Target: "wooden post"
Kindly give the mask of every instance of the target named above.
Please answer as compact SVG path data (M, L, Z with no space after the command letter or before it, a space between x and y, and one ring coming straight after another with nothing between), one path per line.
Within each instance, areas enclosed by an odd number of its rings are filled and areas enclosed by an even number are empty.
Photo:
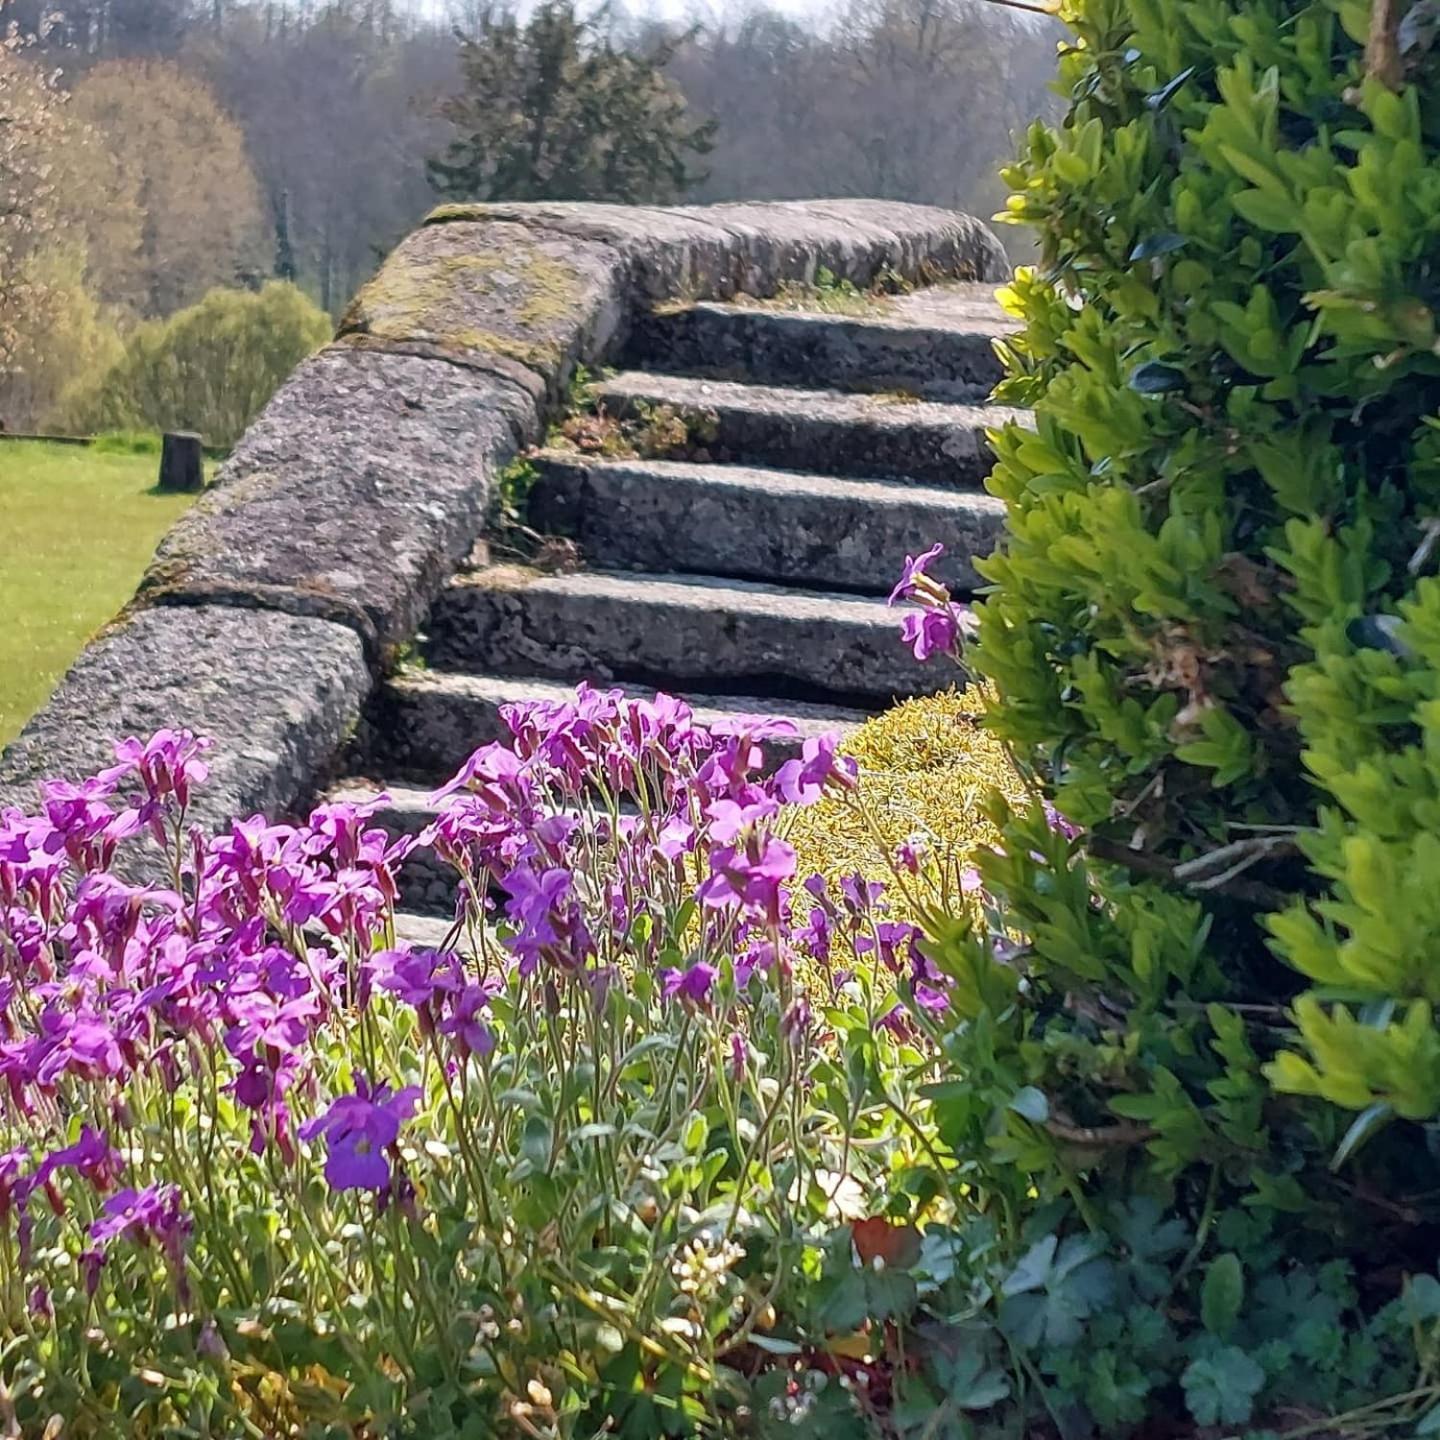
M158 489L165 492L199 493L204 487L204 463L201 435L191 432L164 433Z

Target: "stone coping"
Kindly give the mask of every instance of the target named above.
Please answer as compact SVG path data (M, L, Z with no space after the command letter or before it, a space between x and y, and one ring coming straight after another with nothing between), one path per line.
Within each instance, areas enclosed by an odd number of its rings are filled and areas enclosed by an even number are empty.
M399 246L348 308L335 341L298 368L241 440L207 492L164 538L133 602L81 655L51 699L0 758L0 804L34 804L39 778L85 774L107 763L109 739L170 725L207 733L219 743L206 821L291 806L321 784L375 680L420 625L435 595L483 531L494 479L541 431L578 365L596 366L619 352L633 315L655 303L769 296L785 284L812 282L821 267L862 287L888 273L913 284L959 279L1000 282L1010 275L1004 252L988 228L966 215L931 207L857 199L664 208L581 204L451 205L436 211Z

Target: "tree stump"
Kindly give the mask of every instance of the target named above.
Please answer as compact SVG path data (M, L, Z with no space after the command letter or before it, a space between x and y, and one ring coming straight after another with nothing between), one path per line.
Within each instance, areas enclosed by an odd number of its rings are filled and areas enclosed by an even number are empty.
M180 493L198 493L204 489L204 461L201 435L193 432L164 433L158 488L161 492Z

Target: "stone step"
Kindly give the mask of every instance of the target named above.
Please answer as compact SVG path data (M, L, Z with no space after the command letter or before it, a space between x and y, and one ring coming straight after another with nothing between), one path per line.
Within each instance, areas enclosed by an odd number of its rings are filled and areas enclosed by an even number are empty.
M430 660L439 667L481 673L618 680L679 690L715 691L868 706L942 687L963 678L941 661L926 668L915 660L899 638L900 613L878 600L697 576L604 573L545 574L518 566L503 566L456 578L440 595L430 615Z
M439 785L458 771L475 748L510 735L500 715L501 706L525 700L562 702L573 697L574 684L532 676L509 678L410 668L390 677L380 685L369 718L367 766L380 773ZM834 730L844 734L867 718L861 711L833 706L769 701L762 698L683 694L700 723L725 729L745 716L758 714L792 721L798 733L794 740L779 738L766 742L767 759L777 765L797 753L805 738ZM629 698L650 698L655 690L623 687Z
M395 913L395 930L397 940L415 947L432 950L441 948L452 935L453 925L451 920L445 916L412 912L402 910ZM463 935L455 937L454 943L463 949Z
M902 396L870 395L766 386L630 371L596 383L591 392L603 411L616 419L641 420L667 408L685 423L684 437L669 434L674 427L652 426L653 436L639 436L641 448L655 443L664 448L655 458L717 461L871 479L886 478L977 489L994 464L985 431L1025 414L1005 407L940 404Z
M609 569L668 570L795 584L872 594L888 594L907 555L920 553L940 538L948 551L932 568L932 574L959 591L967 593L981 583L971 561L989 554L1003 528L1005 505L994 497L973 492L889 481L856 480L775 470L656 460L603 460L549 450L534 458L539 476L530 494L528 518L534 529L574 537L586 562Z
M637 368L776 384L802 384L844 391L905 391L927 400L978 404L987 398L1003 374L993 343L1017 327L994 300L994 285L966 285L875 302L871 313L849 315L738 304L701 303L682 309L660 310L637 320L627 352Z

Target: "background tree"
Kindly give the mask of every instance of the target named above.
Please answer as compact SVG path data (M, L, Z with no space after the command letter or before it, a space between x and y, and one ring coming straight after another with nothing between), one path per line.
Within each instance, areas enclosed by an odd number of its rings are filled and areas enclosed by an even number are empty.
M288 198L286 225L295 278L332 312L341 307L387 253L435 201L423 160L444 143L445 127L435 109L458 80L458 46L450 33L429 26L402 30L397 19L358 4L322 7L302 26L280 6L231 6L222 30L193 31L184 59L201 71L244 131L250 153L271 207L268 253L273 257L278 246L281 204Z
M55 226L58 206L47 152L62 126L60 99L42 72L22 57L20 39L0 34L0 385L15 372L24 338L30 334L44 301L43 283L28 263Z
M429 169L441 193L460 199L571 200L666 203L680 196L695 181L690 162L710 149L713 126L690 119L684 97L664 72L675 47L664 39L645 51L621 48L595 21L582 18L569 0L548 0L523 24L509 11L487 11L462 48L464 91L442 107L442 115L461 132Z
M242 131L221 109L203 80L166 61L107 61L86 72L72 92L70 118L88 131L75 167L86 179L77 188L79 197L94 196L94 185L114 192L109 206L78 206L90 251L91 270L101 298L145 316L163 315L192 302L215 286L243 284L269 271L268 225ZM131 206L141 219L137 234L116 223L117 206Z
M276 280L255 293L218 290L167 319L147 322L131 333L123 352L107 370L98 370L63 397L55 420L79 431L199 429L211 444L232 445L296 365L331 337L330 319L294 286Z

